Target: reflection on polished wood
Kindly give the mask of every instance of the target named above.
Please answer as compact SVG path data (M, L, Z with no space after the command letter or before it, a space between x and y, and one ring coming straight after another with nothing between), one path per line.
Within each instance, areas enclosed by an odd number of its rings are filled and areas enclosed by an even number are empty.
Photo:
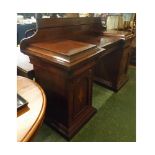
M31 140L36 132L40 126L43 120L45 114L46 102L46 98L44 93L41 87L37 84L31 80L28 79L24 77L18 76L17 83L17 91L22 97L28 101L28 105L17 111L17 141L20 142L24 142L31 141Z

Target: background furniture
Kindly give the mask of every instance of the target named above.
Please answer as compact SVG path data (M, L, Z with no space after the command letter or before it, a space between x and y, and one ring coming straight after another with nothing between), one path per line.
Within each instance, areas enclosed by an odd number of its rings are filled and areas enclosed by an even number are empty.
M18 46L17 49L17 75L23 76L29 78L29 79L33 79L35 75L34 74L33 66L30 62L30 60L28 56L20 52L20 50Z
M20 52L20 48L18 46L17 48L17 75L23 76L29 78L29 79L33 79L34 78L34 74L33 65L31 64L28 56ZM17 24L17 44L19 44L21 40L30 36L34 34L36 30L36 28L35 30L36 24Z
M20 42L24 37L25 39L25 33L27 30L34 29L36 28L36 24L34 23L30 24L17 24L17 45L21 43ZM31 35L30 33L29 37Z
M46 98L44 92L40 86L36 83L31 80L24 77L18 76L17 79L17 91L22 97L28 101L28 105L17 111L17 140L18 142L22 142L31 141L31 140L42 123L45 114L46 104Z

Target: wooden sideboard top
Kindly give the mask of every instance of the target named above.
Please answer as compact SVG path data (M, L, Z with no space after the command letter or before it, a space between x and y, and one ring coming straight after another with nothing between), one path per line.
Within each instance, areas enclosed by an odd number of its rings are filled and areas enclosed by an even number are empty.
M101 19L97 17L97 18L93 17L89 18L85 18L72 18L66 19L62 18L52 19L45 19L37 20L37 30L35 34L31 37L22 40L21 45L20 43L21 52L22 52L30 56L35 56L45 60L54 64L60 65L62 68L62 66L69 67L76 65L81 62L98 55L104 52L106 47L115 46L121 39L116 37L110 36L111 37L105 36L103 34L103 29L101 21Z
M64 40L62 41L55 42L51 41L41 42L31 44L31 47L34 47L46 50L50 52L59 53L57 54L68 56L72 56L81 52L87 50L91 48L96 47L96 45L85 43L77 41L69 40Z
M26 49L29 53L35 56L40 57L51 62L54 62L60 64L61 62L65 67L67 63L69 65L71 66L80 62L104 50L104 49L97 48L97 46L92 44L71 40L62 40L64 41L52 42L54 41L39 42L31 44Z

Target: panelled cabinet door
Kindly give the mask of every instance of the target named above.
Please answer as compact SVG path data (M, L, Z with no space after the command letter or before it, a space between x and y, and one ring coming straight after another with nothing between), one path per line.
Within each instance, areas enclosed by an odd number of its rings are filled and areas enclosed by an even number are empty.
M90 97L91 99L92 89L92 84L91 80L89 76L89 74L92 74L91 68L90 71L86 72L84 75L79 78L75 80L74 84L74 88L73 92L74 90L73 108L73 112L74 118L84 109L90 105L91 105L91 101Z

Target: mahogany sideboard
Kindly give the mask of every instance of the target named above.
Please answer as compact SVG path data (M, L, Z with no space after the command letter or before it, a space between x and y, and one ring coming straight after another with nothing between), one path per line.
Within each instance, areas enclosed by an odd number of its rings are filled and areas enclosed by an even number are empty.
M42 86L46 93L47 99L47 107L45 120L50 125L57 129L62 134L69 139L81 128L83 124L87 122L96 111L92 106L92 89L93 77L94 80L111 88L115 89L117 84L117 80L121 67L120 63L121 63L123 52L123 43L121 39L116 37L107 37L103 36L103 29L100 18L88 17L84 18L64 18L42 19L37 20L37 31L33 36L23 39L20 45L21 52L25 53L30 57L30 61L34 67L36 81Z
M21 51L26 54L30 57L30 61L33 65L35 73L36 82L40 84L44 90L46 94L47 98L47 108L45 118L46 123L50 125L56 129L68 139L69 139L95 114L96 110L92 105L92 95L93 73L93 69L100 56L105 50L93 44L76 41L70 37L77 35L75 29L84 28L85 33L89 29L89 25L93 25L95 21L87 18L87 23L85 20L80 20L70 25L74 19L60 19L60 23L57 22L57 19L41 19L37 21L37 30L35 34L31 37L23 40L20 45ZM81 30L78 31L79 35L81 34ZM83 24L86 22L87 25Z

